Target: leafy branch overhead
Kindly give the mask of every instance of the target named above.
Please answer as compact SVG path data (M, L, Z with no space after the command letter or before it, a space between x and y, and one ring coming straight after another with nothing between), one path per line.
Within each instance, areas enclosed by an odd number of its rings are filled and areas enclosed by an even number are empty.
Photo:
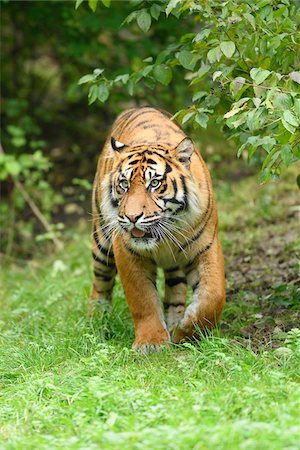
M190 94L189 106L177 112L174 117L183 124L188 123L196 127L206 128L209 121L218 123L226 135L236 140L239 145L238 156L246 152L250 160L258 152L263 158L260 180L263 182L279 176L282 164L287 166L300 159L300 74L299 70L300 38L299 28L300 16L296 0L274 0L271 5L269 0L242 1L234 0L221 2L217 0L208 1L176 0L151 2L143 1L132 1L134 9L123 22L122 26L138 26L143 33L155 33L155 24L175 17L178 21L178 27L184 21L190 21L191 32L182 36L179 40L172 43L157 55L149 55L136 70L113 77L105 76L103 68L94 70L93 74L83 76L78 83L89 83L89 104L99 100L104 103L109 97L111 91L123 85L127 87L129 95L134 95L141 83L153 88L157 85L169 86L175 74L181 74L189 88ZM89 5L95 11L98 2L89 0ZM101 1L105 7L113 7L109 1ZM83 0L77 0L77 8Z

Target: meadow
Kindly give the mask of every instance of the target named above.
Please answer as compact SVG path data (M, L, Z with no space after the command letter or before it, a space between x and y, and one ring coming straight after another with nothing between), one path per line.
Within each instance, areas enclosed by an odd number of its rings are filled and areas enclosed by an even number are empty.
M254 177L216 178L215 183L227 277L227 303L219 328L201 340L170 347L161 353L144 356L130 350L134 336L132 323L120 283L115 286L112 312L101 310L92 319L87 317L86 308L91 279L89 223L65 232L65 252L39 251L31 261L19 259L17 255L2 268L0 340L0 447L7 450L42 449L195 449L246 449L295 450L299 448L300 375L299 268L297 257L300 247L297 231L297 191L294 171L289 170L280 183L260 187ZM163 295L163 280L159 273L160 290Z

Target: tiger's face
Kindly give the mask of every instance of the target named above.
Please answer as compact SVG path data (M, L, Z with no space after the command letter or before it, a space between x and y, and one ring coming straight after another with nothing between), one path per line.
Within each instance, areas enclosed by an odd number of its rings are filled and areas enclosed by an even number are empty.
M193 194L193 188L189 171L190 158L194 150L193 143L189 138L185 138L176 149L167 149L159 145L150 147L144 146L136 148L124 145L112 138L111 143L113 149L116 153L115 169L110 177L110 185L109 189L111 212L109 216L113 216L124 239L133 249L152 250L162 241L168 240L175 241L187 225L187 213L191 217L198 211L197 196Z

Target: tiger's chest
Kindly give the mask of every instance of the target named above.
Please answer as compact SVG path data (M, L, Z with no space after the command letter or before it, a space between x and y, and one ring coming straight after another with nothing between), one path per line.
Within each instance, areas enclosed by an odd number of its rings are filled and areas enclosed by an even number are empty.
M192 254L191 252L184 249L178 245L177 247L173 245L169 242L166 242L161 244L161 245L157 251L153 253L151 259L153 260L157 267L161 267L165 270L169 270L175 267L179 267L179 268L183 269L189 264Z

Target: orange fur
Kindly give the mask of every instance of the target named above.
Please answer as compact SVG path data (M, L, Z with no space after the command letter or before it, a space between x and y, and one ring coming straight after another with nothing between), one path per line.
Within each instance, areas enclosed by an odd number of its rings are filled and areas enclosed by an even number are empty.
M133 347L141 349L145 352L158 349L160 345L172 341L177 343L195 334L195 325L201 328L212 328L219 319L225 302L225 286L223 256L218 235L218 219L209 172L198 150L177 124L170 120L170 114L151 108L142 108L124 111L114 123L99 159L93 190L93 246L94 278L91 295L90 310L92 314L95 304L110 299L117 268L134 322L136 337ZM157 266L165 270L166 285L164 304L166 315L165 321L155 283ZM186 284L191 284L193 291L192 303L185 308Z

